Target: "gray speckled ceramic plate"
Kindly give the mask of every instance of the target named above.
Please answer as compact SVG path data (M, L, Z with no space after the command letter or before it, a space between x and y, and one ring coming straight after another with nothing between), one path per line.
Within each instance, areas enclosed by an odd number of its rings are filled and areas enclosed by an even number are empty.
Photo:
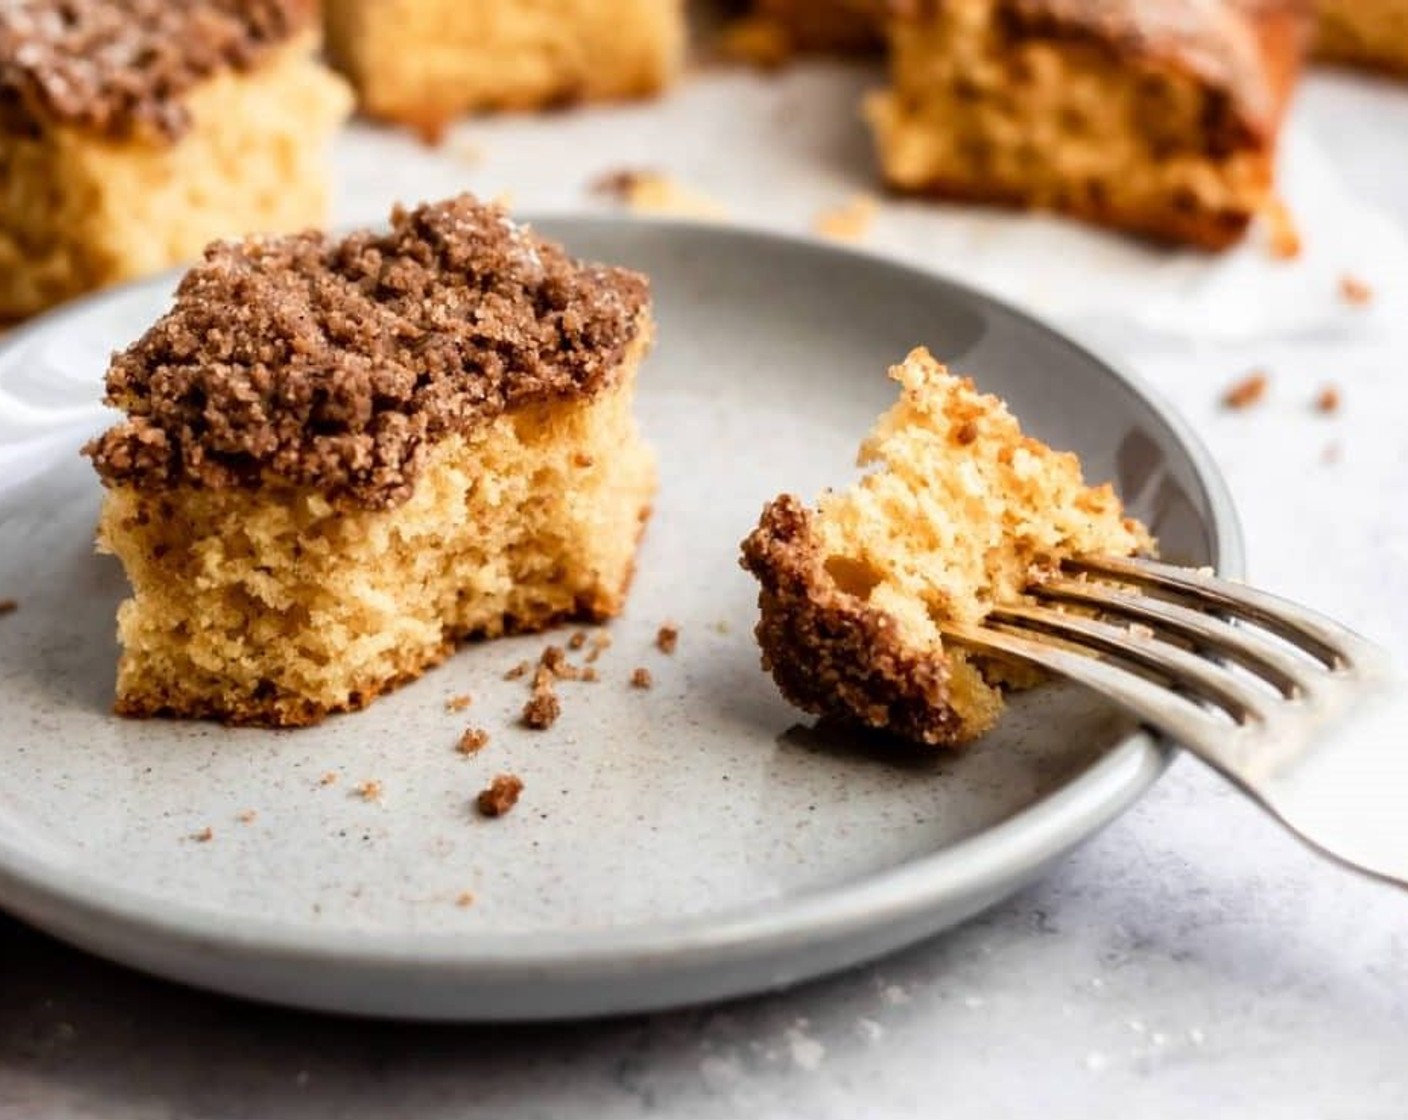
M0 904L37 925L113 960L212 989L305 1007L433 1019L530 1019L658 1008L781 986L872 957L951 925L1017 889L1128 806L1162 772L1164 751L1106 706L1059 686L1020 697L1000 730L965 753L921 762L884 759L818 734L777 696L751 642L755 587L736 564L737 546L769 495L846 481L857 441L895 393L884 368L920 342L1008 399L1035 434L1080 452L1092 477L1111 477L1175 559L1239 569L1235 516L1213 465L1179 420L1126 376L1044 326L948 281L837 248L715 228L602 220L552 220L541 224L580 253L641 268L655 279L662 340L644 375L639 415L662 456L663 485L626 616L616 623L598 684L562 685L564 716L546 735L513 727L525 690L502 671L542 649L541 637L476 646L366 711L299 732L274 733L177 722L129 722L111 716L114 608L124 589L120 568L90 547L100 488L75 448L99 419L93 409L106 352L131 340L165 304L170 278L80 302L9 337L0 360L0 593L20 605L0 626ZM515 771L527 784L517 810L494 822L473 813L473 795L498 771ZM467 724L489 729L491 746L467 760L454 747ZM654 650L656 628L668 618L682 629L673 658ZM630 689L630 671L643 664L655 675L652 691ZM469 691L470 711L447 713L446 698ZM372 803L352 791L370 779L384 790Z

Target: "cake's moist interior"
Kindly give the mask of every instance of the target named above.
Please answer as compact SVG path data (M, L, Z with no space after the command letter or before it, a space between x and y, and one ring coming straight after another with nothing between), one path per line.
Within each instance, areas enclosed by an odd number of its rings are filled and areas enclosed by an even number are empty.
M1157 17L1180 6L1157 0L1152 3L1034 0L955 0L915 5L918 13L893 20L893 88L870 101L888 177L899 188L967 193L1114 220L1162 206L1157 224L1176 227L1200 214L1227 225L1227 236L1236 235L1269 186L1261 138L1272 124L1266 93L1246 77L1261 73L1252 34L1226 5L1183 5L1182 23Z
M451 434L470 434L506 412L544 402L591 397L610 385L640 329L649 291L644 278L628 271L583 263L509 219L502 209L465 196L392 213L391 229L337 238L318 232L217 244L181 282L173 309L110 365L107 400L128 415L87 449L104 481L142 486L258 487L268 481L307 486L344 505L385 509L406 501L430 448Z
M182 97L205 78L227 69L247 69L259 63L270 49L315 26L317 0L6 0L0 7L0 127L30 132L52 124L69 125L109 137L179 138L192 124Z
M922 349L890 372L903 388L899 401L883 416L862 445L857 463L868 472L852 487L822 496L815 522L826 571L837 587L896 619L906 644L944 653L953 664L952 705L963 714L994 712L1000 700L989 684L1012 678L1013 666L991 663L974 670L962 648L943 649L941 627L949 621L978 623L997 605L1021 601L1029 584L1055 573L1064 559L1089 552L1125 555L1153 548L1147 529L1126 515L1111 485L1086 486L1078 459L1026 436L1001 399L977 392L970 380L954 376Z

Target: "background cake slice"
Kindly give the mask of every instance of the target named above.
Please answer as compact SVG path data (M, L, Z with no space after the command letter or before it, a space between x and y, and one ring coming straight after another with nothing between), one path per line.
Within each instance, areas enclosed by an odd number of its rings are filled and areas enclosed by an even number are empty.
M351 97L343 82L313 59L318 37L313 0L15 0L0 6L0 175L5 201L0 208L0 320L25 316L82 292L196 259L210 239L253 232L280 232L323 222L328 192L327 150L332 133L350 111Z
M1309 9L1295 0L912 0L890 20L892 88L871 98L868 107L886 180L898 190L951 198L1054 210L1160 239L1219 249L1234 243L1271 196L1277 135L1293 86L1309 24Z
M1339 62L1408 75L1408 0L1318 0L1319 17L1316 50L1320 57Z
M1001 686L1016 667L973 660L963 648L946 648L940 630L947 621L980 622L995 604L1021 601L1030 582L1057 571L1062 559L1079 554L1129 555L1153 547L1146 529L1125 514L1111 486L1086 486L1078 460L1026 436L1000 399L978 393L970 380L955 377L921 348L890 372L903 388L900 400L880 421L861 447L858 464L869 472L847 490L825 493L814 510L789 494L772 501L743 547L743 564L761 583L758 636L765 665L788 700L806 710L934 746L965 743L992 727L1002 708Z
M119 608L118 712L214 717L236 723L307 725L336 710L355 709L443 658L463 639L536 629L567 619L603 621L621 610L655 486L655 467L631 413L636 372L652 338L646 280L631 272L577 262L493 208L465 197L392 215L391 229L334 239L319 233L219 244L182 281L172 310L111 364L108 399L128 415L87 448L107 489L98 539L125 567L134 595Z
M329 55L356 85L362 110L371 116L408 124L434 139L446 123L463 114L482 110L538 108L577 101L634 98L656 93L674 80L682 61L685 27L681 0L323 0Z

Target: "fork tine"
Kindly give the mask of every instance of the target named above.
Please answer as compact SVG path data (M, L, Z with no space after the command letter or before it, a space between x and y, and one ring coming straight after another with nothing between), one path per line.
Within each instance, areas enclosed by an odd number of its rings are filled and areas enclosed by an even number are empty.
M1124 707L1168 738L1181 743L1198 743L1223 733L1229 725L1205 708L1181 695L1125 669L1088 655L1006 631L960 623L947 623L943 630L944 638L981 652L999 654L1035 664L1055 674L1087 686Z
M1107 584L1074 579L1055 578L1030 587L1029 592L1035 596L1094 607L1102 611L1149 624L1194 642L1211 653L1228 658L1269 680L1288 697L1314 691L1316 672L1314 663L1302 659L1245 627L1235 626L1217 617L1168 600L1121 590Z
M1249 718L1264 719L1272 698L1214 663L1167 642L1144 636L1128 628L1044 607L1002 607L989 614L989 623L1017 623L1152 669L1166 676L1176 684L1224 708L1240 722Z
M1379 668L1380 656L1376 648L1353 631L1320 614L1281 597L1205 573L1147 559L1100 556L1079 558L1068 563L1071 569L1156 588L1176 595L1185 603L1205 610L1217 609L1248 618L1311 653L1333 669L1354 667Z

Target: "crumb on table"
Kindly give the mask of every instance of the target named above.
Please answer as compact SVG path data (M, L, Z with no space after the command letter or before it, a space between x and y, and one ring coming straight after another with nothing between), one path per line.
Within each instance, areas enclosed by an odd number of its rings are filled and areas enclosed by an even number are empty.
M533 667L532 662L526 660L520 662L504 673L504 680L511 681L519 679L525 676Z
M246 824L252 824L257 818L257 811L253 809L246 809L238 814L236 818L239 823Z
M370 779L359 784L353 792L364 801L369 802L379 801L383 793L383 785L380 780Z
M591 637L591 648L585 656L585 661L589 664L596 662L604 651L611 646L612 640L608 632L602 631Z
M459 738L456 749L460 754L468 756L476 753L484 748L488 743L490 739L489 733L485 729L472 727L465 730Z
M1339 411L1341 403L1341 395L1339 389L1334 385L1325 385L1315 397L1315 409L1322 414L1331 415Z
M475 895L471 892L467 890L459 893L455 900L455 905L460 908L467 908L473 905L475 901Z
M207 826L192 834L190 838L199 843L207 843L213 840L214 836L213 827Z
M842 204L822 210L813 220L813 231L823 237L840 242L855 242L863 240L869 233L879 209L878 203L874 196L862 193L854 195Z
M721 204L703 193L657 171L622 169L604 174L591 183L591 193L609 196L621 201L633 212L716 220L727 218L727 212Z
M1269 387L1269 378L1264 372L1256 371L1234 383L1223 393L1222 402L1225 408L1235 410L1243 410L1254 406L1263 399Z
M479 793L476 800L477 807L482 815L493 818L499 817L510 811L518 801L524 785L520 778L511 774L500 774L493 778L489 786Z
M335 771L327 771L319 778L319 785L324 787L329 786L337 782L339 778L339 774Z
M1345 274L1340 278L1339 291L1342 300L1350 305L1359 306L1367 305L1372 301L1374 293L1372 287L1362 280L1350 274Z
M1265 209L1264 214L1269 234L1269 245L1272 257L1282 260L1292 260L1298 258L1301 254L1303 246L1300 234L1291 211L1283 200L1278 197L1272 199Z
M551 727L561 715L561 704L550 684L540 688L536 687L522 709L522 723L527 727L534 730L545 730Z
M473 702L473 696L467 693L451 696L445 703L446 710L450 712L462 712L471 706Z
M632 687L638 689L651 689L654 683L652 675L648 669L644 667L638 667L633 671L630 681Z
M656 646L663 654L670 655L675 653L678 645L679 633L679 627L673 623L666 623L659 628L656 638Z
M587 644L588 636L586 632L580 630L573 633L569 639L567 644L569 649L575 651L582 649Z
M582 670L581 677L581 681L589 683L596 683L599 679L599 675L597 669L593 666L589 665Z

